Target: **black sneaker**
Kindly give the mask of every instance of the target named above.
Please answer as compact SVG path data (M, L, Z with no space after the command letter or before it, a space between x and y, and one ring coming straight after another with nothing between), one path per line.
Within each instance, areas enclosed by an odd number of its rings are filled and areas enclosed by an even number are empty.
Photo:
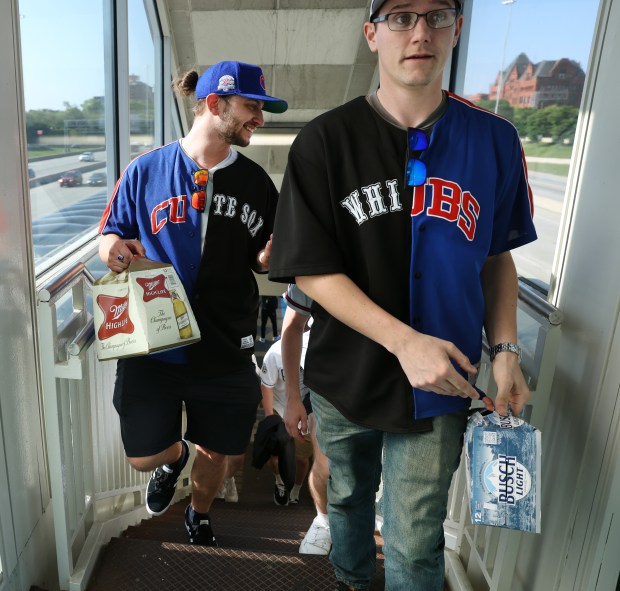
M169 507L173 499L175 492L178 479L189 458L189 446L185 440L181 440L184 450L185 458L181 465L172 470L167 463L154 470L148 483L145 500L147 512L154 516L162 515Z
M191 506L191 504L187 506L185 513L185 525L189 538L189 543L195 545L212 546L217 548L218 545L213 533L211 526L210 518L207 514L203 514L202 518L197 523L189 517Z
M289 499L289 494L285 486L280 484L276 483L274 487L274 494L273 496L275 504L280 506L284 506L288 505Z

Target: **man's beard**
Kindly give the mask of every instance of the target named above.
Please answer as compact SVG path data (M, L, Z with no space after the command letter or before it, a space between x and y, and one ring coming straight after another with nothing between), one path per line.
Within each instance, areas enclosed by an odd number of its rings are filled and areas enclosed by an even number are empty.
M220 119L225 123L225 127L219 130L219 134L222 140L231 145L234 145L242 147L246 147L249 145L250 141L243 136L241 131L236 128L239 122L230 112L230 108L228 104L226 104L220 115Z

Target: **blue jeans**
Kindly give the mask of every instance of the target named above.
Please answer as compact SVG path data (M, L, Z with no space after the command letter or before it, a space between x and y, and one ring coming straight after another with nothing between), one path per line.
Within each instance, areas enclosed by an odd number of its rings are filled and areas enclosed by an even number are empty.
M328 508L332 545L330 560L335 568L336 578L358 589L368 589L375 570L376 548L374 539L375 519L375 497L383 470L383 491L382 506L384 522L382 529L386 591L442 591L444 583L444 542L443 523L446 515L448 493L452 477L459 464L468 410L433 418L433 430L425 433L389 433L360 426L348 420L326 400L314 392L310 393L316 421L316 430L319 446L329 459Z

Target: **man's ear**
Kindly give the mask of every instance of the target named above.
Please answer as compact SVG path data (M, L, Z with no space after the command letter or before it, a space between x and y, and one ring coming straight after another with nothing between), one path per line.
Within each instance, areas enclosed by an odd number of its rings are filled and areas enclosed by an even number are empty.
M368 22L366 22L363 28L363 32L368 44L369 48L371 52L376 53L377 51L375 36L376 36L376 24Z
M210 93L212 94L207 95L206 99L205 99L207 107L213 115L219 115L219 102L220 96L214 93Z
M455 28L455 36L453 42L453 49L457 44L459 40L463 25L463 21L464 19L462 15L458 15Z

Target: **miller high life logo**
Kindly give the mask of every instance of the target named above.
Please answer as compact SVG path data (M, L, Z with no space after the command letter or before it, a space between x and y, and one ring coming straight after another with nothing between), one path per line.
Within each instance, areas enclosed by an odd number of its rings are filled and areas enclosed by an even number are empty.
M150 301L159 297L170 299L170 293L165 285L165 277L163 273L153 278L136 278L136 282L144 289L143 301L146 302Z
M97 303L103 312L104 319L99 328L98 333L98 339L104 340L118 334L130 334L134 332L134 326L129 316L128 305L128 295L121 297L111 296L101 294L97 296Z

